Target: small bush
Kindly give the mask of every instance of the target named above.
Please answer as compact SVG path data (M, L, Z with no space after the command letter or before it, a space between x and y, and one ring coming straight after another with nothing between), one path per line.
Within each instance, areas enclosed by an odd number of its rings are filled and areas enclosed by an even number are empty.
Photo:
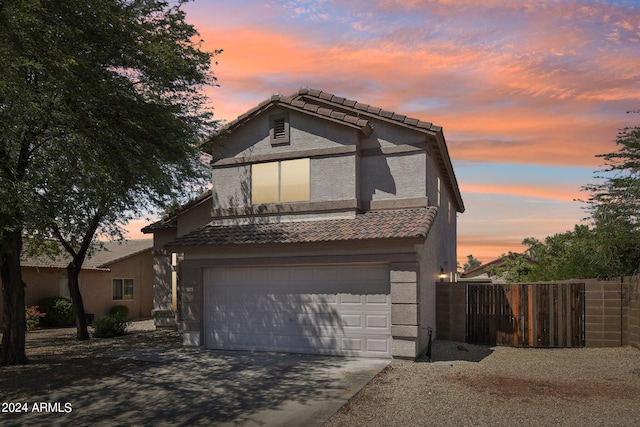
M41 319L42 326L59 327L64 327L73 326L75 320L75 316L71 300L61 297L48 297L39 300L37 304L39 307L41 312L47 315Z
M30 307L25 307L25 313L27 332L30 332L39 329L39 325L41 318L46 316L46 314L39 311L39 305L35 305Z
M130 309L126 306L122 305L117 305L113 307L109 310L109 315L114 317L118 317L124 320L126 320L128 316L129 310Z
M127 327L132 323L120 317L113 316L104 316L93 321L94 333L94 337L99 338L108 338L125 335Z

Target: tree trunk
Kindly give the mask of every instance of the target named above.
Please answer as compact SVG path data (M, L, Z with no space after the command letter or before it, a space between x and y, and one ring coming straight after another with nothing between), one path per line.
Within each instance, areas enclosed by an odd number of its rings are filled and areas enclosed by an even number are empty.
M67 266L68 282L68 286L74 309L77 334L76 339L80 341L89 340L90 338L88 331L84 306L79 286L79 274L81 269L75 261L73 261Z
M25 351L26 328L25 309L25 285L22 279L20 259L22 247L22 230L3 231L0 247L5 248L0 255L0 274L2 282L3 313L3 330L2 345L0 353L0 365L13 365L24 364L28 362Z

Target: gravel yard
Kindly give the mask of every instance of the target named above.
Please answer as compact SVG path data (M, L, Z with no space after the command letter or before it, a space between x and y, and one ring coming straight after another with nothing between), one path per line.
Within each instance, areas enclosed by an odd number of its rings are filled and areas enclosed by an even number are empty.
M324 426L541 426L577 426L581 425L602 426L640 426L640 351L630 347L598 349L530 349L503 347L487 347L441 341L434 341L433 363L395 360Z

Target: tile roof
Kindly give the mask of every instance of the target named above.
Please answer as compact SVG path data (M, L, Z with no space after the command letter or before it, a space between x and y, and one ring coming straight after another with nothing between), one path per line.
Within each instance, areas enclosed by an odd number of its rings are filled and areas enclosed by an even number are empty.
M368 120L360 118L356 115L352 115L339 111L317 105L316 103L308 102L296 95L290 96L283 96L279 94L274 94L269 98L238 117L237 119L230 122L225 126L224 130L229 130L239 125L243 122L261 113L267 109L275 105L280 105L307 113L319 116L354 127L358 129L368 136L372 133L373 129Z
M442 127L433 125L432 123L409 117L366 104L340 97L330 93L318 90L307 88L300 88L293 99L311 101L316 99L322 102L328 102L366 113L378 116L406 125L434 132L440 132Z
M212 198L212 194L211 190L207 190L171 212L165 215L161 219L142 228L141 231L146 234L151 233L155 230L177 228L177 219L179 215L194 207L206 202L210 202Z
M103 242L103 248L98 250L86 258L82 268L95 270L106 269L113 263L152 249L153 243L153 239L135 239L137 240L113 241ZM50 268L66 268L71 259L65 251L56 256L41 255L37 256L22 255L21 259L21 267L27 267Z
M221 226L209 225L182 236L166 246L197 246L220 245L260 244L273 243L279 244L290 243L303 243L404 238L426 238L437 212L437 207L415 209L378 211L370 211L357 214L355 218L292 222Z

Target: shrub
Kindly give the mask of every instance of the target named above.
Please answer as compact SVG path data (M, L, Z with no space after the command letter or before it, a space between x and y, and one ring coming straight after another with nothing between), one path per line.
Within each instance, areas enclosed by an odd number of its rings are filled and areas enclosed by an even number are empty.
M38 304L30 307L25 307L25 313L27 332L30 332L39 329L39 325L41 318L46 316L46 313L40 313Z
M120 317L108 315L97 319L93 321L94 333L94 337L99 338L108 338L125 335L126 333L126 329L131 323Z
M71 300L61 297L48 297L39 300L37 304L42 312L47 315L41 319L42 326L59 327L64 327L73 326L75 318L73 307Z
M126 320L128 316L129 310L130 309L126 306L122 305L117 305L113 307L109 310L109 315L113 317L118 317L124 320Z

